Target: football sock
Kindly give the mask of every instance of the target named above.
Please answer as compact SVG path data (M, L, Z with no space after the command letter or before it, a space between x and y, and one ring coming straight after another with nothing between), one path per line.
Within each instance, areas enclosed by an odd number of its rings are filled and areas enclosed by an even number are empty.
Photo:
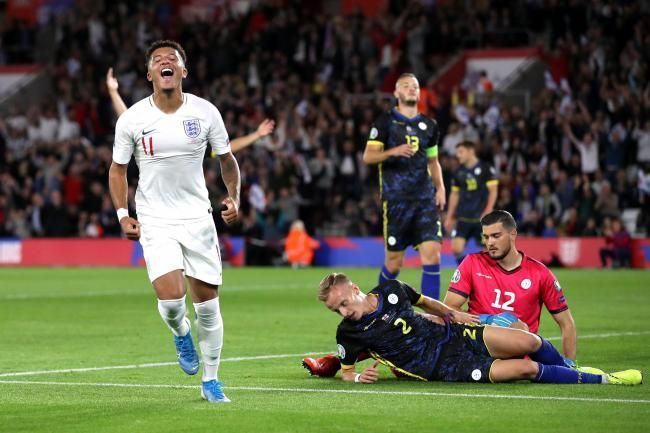
M383 265L379 275L379 279L378 280L379 284L381 284L389 280L396 279L399 274L399 271L395 272L397 273L392 273L388 271L385 265Z
M430 265L423 265L422 269L421 288L422 294L432 298L438 301L440 294L440 264L432 264Z
M223 341L223 322L220 312L219 297L200 303L194 303L194 307L196 314L196 321L199 345L203 363L203 381L216 380L218 379L217 375Z
M185 336L190 330L189 321L184 320L186 312L185 296L175 300L158 300L158 309L162 318L175 336Z
M602 376L597 374L584 373L570 368L554 365L546 365L538 363L539 370L534 380L536 382L543 383L566 384L598 384L602 383Z
M536 361L545 365L566 366L565 362L563 357L551 343L540 336L537 336L541 339L542 343L539 349L535 352L528 355L532 360Z

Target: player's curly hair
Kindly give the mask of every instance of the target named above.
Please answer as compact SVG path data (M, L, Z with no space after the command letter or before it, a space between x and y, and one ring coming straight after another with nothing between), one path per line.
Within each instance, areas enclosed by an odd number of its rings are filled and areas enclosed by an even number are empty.
M319 286L318 299L323 302L325 302L329 295L331 287L340 284L345 283L349 283L350 279L346 275L342 273L331 273L321 280Z
M147 50L145 55L146 59L146 64L144 65L148 68L150 63L153 52L158 49L164 47L168 47L173 49L177 51L180 55L185 65L187 64L186 54L180 43L172 40L157 40L150 45Z

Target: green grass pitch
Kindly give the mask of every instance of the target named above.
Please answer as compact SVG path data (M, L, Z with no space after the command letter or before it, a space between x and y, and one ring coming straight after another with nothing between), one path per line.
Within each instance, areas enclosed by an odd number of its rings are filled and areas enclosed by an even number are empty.
M225 340L220 375L232 404L214 406L201 400L198 386L201 376L188 377L176 366L172 338L157 313L155 299L143 269L28 269L0 268L0 432L426 432L433 431L474 432L650 432L650 388L647 383L637 387L518 384L461 384L427 383L398 380L383 368L381 380L373 385L343 383L338 379L311 378L300 365L302 354L327 352L335 349L334 331L339 319L315 299L317 283L329 269L226 269L220 300L225 323ZM579 328L579 363L609 370L640 368L649 380L650 364L650 273L646 271L556 270ZM350 269L345 271L366 290L376 281L377 269ZM541 332L558 345L559 330L548 313L544 311ZM406 270L401 278L419 287L419 270ZM445 287L452 270L442 272Z

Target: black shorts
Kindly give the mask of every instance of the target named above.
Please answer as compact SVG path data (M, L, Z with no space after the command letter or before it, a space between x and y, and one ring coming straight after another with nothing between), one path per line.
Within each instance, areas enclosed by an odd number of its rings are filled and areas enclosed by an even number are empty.
M433 241L442 242L442 230L437 209L433 198L430 200L404 201L383 201L383 210L384 236L386 249L390 251L403 251L409 246L417 246L426 241Z
M482 227L480 222L470 222L459 220L456 224L456 226L451 235L452 238L462 238L468 240L474 238L480 246L482 242Z
M433 373L432 380L452 382L490 382L489 374L492 364L495 360L490 354L483 341L484 325L457 324L450 324L450 340L442 348Z

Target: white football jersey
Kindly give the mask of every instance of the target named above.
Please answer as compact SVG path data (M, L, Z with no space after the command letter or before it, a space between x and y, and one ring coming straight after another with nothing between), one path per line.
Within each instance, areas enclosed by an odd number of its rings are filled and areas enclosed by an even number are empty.
M191 94L183 93L184 102L174 114L167 114L158 109L153 100L153 95L136 103L118 118L116 126L113 159L117 164L128 164L133 154L140 171L139 180L135 199L138 218L140 222L189 220L204 217L210 211L210 203L203 173L203 161L208 142L213 152L220 155L230 152L229 139L221 116L217 108L210 102Z

